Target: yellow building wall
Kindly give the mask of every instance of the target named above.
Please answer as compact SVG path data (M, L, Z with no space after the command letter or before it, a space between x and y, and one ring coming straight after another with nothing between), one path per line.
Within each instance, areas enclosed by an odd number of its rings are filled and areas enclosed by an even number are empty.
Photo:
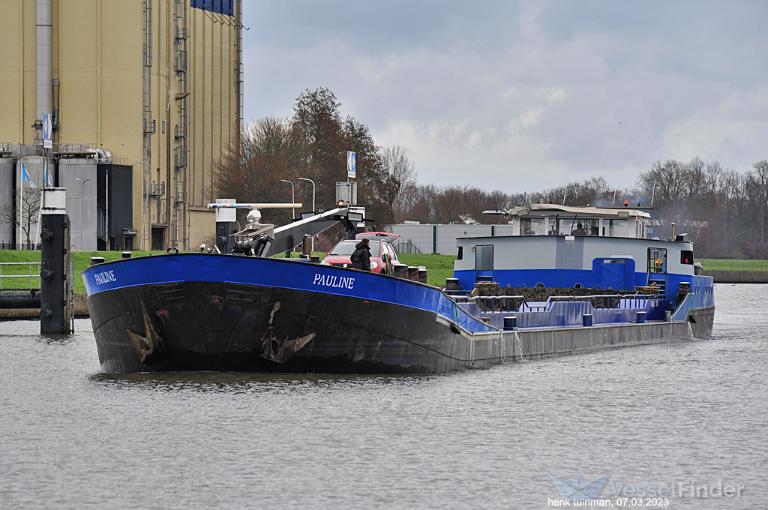
M186 15L187 55L187 166L184 173L176 172L176 153L180 145L175 132L180 123L179 106L180 82L177 71L176 16L178 6L175 0L151 0L152 14L151 107L156 129L151 138L150 180L165 189L163 196L147 199L149 215L144 218L143 87L144 0L52 0L52 77L60 86L53 89L53 104L59 108L58 125L54 140L55 144L85 144L110 150L115 163L133 166L133 227L138 231L137 246L142 246L142 226L146 227L145 239L149 241L151 225L165 225L176 219L178 224L175 236L166 228L166 245L175 237L182 248L194 247L211 238L205 231L213 222L213 212L197 209L193 215L188 212L189 207L199 208L216 199L216 173L219 163L237 135L239 124L237 30L234 18L216 17L190 6L188 0L180 2ZM0 112L0 142L32 144L34 140L35 104L35 2L31 0L3 0L0 28L4 43L0 47L0 97L4 98ZM184 207L174 211L177 177L182 177Z
M193 92L190 97L193 115L190 119L191 141L190 167L191 172L190 203L197 206L203 205L215 199L215 180L216 168L237 134L238 105L237 88L237 60L236 43L237 31L233 28L220 23L211 23L205 13L197 9L190 9L190 88Z
M0 32L3 42L0 46L0 96L3 100L0 104L0 143L34 143L34 131L31 127L35 119L35 3L24 0L3 0L2 13L0 17Z
M142 47L143 9L140 1L66 0L53 0L54 43L53 48L53 78L60 80L58 99L54 96L54 103L59 105L58 129L55 142L62 144L85 144L109 150L115 163L133 166L133 225L138 231L142 221L142 80Z

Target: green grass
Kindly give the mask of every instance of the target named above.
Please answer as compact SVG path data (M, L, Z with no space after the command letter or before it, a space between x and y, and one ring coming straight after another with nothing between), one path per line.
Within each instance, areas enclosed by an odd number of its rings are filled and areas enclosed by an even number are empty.
M302 252L298 251L290 251L290 257L285 257L285 252L280 253L272 256L269 258L299 258ZM325 252L313 251L311 256L318 256L321 260L328 254Z
M745 271L768 271L768 260L762 259L699 259L705 270Z
M453 269L455 258L454 256L434 254L402 254L398 255L400 262L413 266L425 266L428 270L428 283L433 286L444 287L446 278L453 276Z
M73 264L75 293L83 296L85 292L81 274L90 264L90 258L95 256L102 257L107 261L119 260L122 256L120 251L94 251L92 252L73 252L74 257ZM28 251L0 250L0 262L40 262L40 251ZM39 288L39 277L31 281L27 278L14 279L2 279L2 288L7 289L35 287ZM0 271L4 274L28 274L28 265L19 267L3 267ZM133 251L132 257L166 253L162 251L151 252ZM32 273L38 270L37 266L32 266Z

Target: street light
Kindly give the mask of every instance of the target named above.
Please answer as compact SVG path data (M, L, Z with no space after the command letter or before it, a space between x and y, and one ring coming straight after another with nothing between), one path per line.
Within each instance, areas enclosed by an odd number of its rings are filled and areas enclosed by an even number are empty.
M315 212L315 192L316 188L315 183L312 179L299 177L298 180L309 181L312 185L312 212Z
M74 179L81 182L81 188L79 208L79 219L80 239L80 243L79 249L82 250L83 248L83 198L85 183L93 179L87 178L83 179L79 178Z
M291 181L283 179L280 179L280 182L282 182L290 184L291 188L291 203L295 203L294 183ZM295 209L291 207L292 215L292 221L295 217Z

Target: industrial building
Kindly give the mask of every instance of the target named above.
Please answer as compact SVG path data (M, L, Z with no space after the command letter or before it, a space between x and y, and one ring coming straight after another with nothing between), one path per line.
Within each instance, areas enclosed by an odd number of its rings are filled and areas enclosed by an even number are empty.
M189 248L214 238L215 216L205 205L215 200L216 172L223 155L236 146L242 120L242 0L3 0L1 9L0 84L0 211L23 212L18 195L22 187L54 185L66 188L68 213L72 224L71 240L75 250ZM26 241L15 222L0 214L0 244L19 244Z

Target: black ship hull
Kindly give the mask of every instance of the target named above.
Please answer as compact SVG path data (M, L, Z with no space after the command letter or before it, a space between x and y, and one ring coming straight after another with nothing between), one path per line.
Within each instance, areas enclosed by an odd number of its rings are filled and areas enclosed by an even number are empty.
M483 364L483 359L472 359L470 341L456 328L439 321L434 313L391 304L297 290L220 283L190 282L126 288L89 297L88 302L102 370L112 372L209 370L220 371L363 373L443 373Z

